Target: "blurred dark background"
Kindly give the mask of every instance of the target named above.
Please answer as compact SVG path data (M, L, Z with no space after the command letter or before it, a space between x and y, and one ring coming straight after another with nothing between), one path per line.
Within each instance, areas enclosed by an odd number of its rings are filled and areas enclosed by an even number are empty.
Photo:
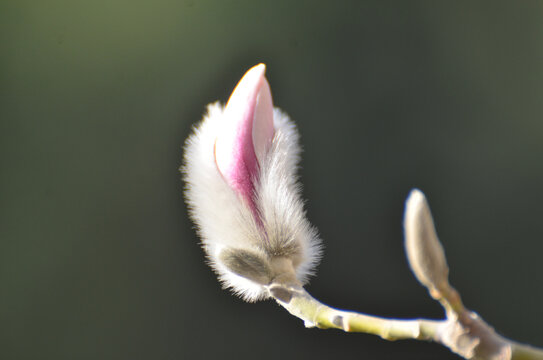
M257 62L266 62L275 104L288 112L300 128L304 150L301 172L309 219L319 228L327 249L317 274L307 289L316 297L333 306L393 317L442 317L442 311L409 272L403 251L401 222L405 197L413 186L427 194L451 268L451 282L460 290L467 306L479 313L501 333L517 340L543 346L542 318L543 184L543 3L536 1L501 2L365 1L147 1L45 1L3 0L0 4L0 186L0 359L303 359L307 358L426 359L458 359L439 345L410 341L386 342L374 336L309 329L271 301L248 305L222 289L206 264L183 201L179 170L184 140L210 101L226 100L242 74Z

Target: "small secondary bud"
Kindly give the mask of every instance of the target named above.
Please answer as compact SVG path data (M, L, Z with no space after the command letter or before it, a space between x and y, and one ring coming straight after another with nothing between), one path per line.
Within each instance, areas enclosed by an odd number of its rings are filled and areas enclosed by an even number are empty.
M432 296L437 296L449 287L448 282L448 268L443 248L437 236L429 206L423 193L417 189L413 189L408 197L406 204L404 217L405 247L410 266L413 272L419 281L428 288Z

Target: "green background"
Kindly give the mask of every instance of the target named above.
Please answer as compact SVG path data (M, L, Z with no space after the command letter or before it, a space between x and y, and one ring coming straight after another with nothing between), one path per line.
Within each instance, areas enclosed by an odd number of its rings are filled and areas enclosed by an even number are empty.
M42 1L2 0L0 8L0 359L299 359L313 358L420 359L458 359L439 345L407 341L388 343L374 336L308 329L271 301L248 305L222 289L205 263L183 201L180 174L182 144L209 101L225 100L243 73L254 64L266 62L275 104L290 114L300 129L304 149L301 173L309 219L318 227L325 243L325 255L308 289L316 298L335 306L391 317L442 317L442 312L409 272L403 252L401 223L404 201L411 187L420 187L428 196L451 268L451 279L468 305L506 336L543 347L543 280L543 186L543 2L332 1Z

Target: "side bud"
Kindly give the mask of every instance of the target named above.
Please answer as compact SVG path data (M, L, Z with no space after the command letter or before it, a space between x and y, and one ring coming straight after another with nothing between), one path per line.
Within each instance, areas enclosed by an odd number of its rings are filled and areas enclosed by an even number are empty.
M425 286L427 287L433 297L440 297L442 293L449 290L448 275L449 271L443 248L438 239L429 206L423 193L417 189L413 189L409 195L406 204L404 219L405 243L405 247L410 266L417 279Z

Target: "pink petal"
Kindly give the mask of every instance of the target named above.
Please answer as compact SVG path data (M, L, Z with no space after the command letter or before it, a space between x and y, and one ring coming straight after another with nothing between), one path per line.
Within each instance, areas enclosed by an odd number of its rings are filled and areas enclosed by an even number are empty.
M263 162L274 135L273 118L273 104L269 85L264 76L266 68L264 64L259 64L247 71L234 90L226 106L224 113L223 126L217 138L215 145L215 158L219 171L228 183L248 204L255 213L256 207L253 200L254 190L254 184L258 176L259 162Z

